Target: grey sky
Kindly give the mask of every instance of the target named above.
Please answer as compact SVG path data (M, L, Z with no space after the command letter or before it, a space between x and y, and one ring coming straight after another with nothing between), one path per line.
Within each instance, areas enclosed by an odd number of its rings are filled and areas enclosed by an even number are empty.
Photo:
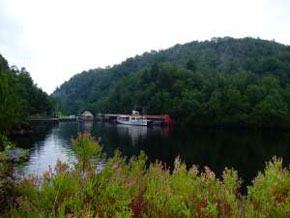
M203 40L215 37L230 36L238 38L248 36L272 40L290 45L290 0L178 0L45 0L0 0L0 53L8 60L10 65L16 65L27 69L36 83L50 94L55 88L75 74L88 69L117 64L129 57L141 54L146 51L164 49L179 43L183 43L195 40Z

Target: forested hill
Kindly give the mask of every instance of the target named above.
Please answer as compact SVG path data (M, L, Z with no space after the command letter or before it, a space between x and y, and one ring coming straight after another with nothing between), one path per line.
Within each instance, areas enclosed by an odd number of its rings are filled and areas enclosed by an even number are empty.
M4 132L8 131L12 129L23 128L26 123L28 117L51 116L53 112L53 99L46 94L46 93L36 86L33 81L28 72L23 68L20 70L14 66L10 67L6 59L0 54L0 136Z
M290 126L290 47L271 41L249 38L237 39L227 38L214 38L209 41L199 42L195 41L182 45L177 45L166 50L154 51L128 59L120 64L106 69L95 69L83 72L75 76L55 90L53 96L61 105L65 113L76 114L86 109L90 110L95 113L102 112L108 112L129 113L133 108L149 114L171 114L179 122L193 125L234 126L259 126L270 127Z

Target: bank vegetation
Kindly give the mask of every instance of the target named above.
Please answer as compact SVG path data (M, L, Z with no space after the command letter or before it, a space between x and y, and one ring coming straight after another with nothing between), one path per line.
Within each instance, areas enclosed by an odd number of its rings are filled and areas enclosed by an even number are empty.
M88 217L111 218L140 217L155 218L169 217L176 218L197 217L201 218L224 217L257 217L261 218L276 217L290 217L290 174L289 167L283 167L282 159L274 158L267 163L263 172L259 172L253 180L253 184L247 187L248 191L247 195L242 195L240 191L241 181L236 170L226 168L220 178L206 166L202 171L196 166L188 167L177 157L173 169L168 169L160 160L148 165L146 156L142 151L138 157L125 158L117 150L112 158L106 158L101 147L92 136L87 133L79 134L78 138L72 141L72 147L76 154L77 160L73 166L59 161L54 170L44 172L41 178L32 175L15 184L15 200L6 211L5 217L54 217L61 218ZM98 168L99 161L107 161L103 170Z

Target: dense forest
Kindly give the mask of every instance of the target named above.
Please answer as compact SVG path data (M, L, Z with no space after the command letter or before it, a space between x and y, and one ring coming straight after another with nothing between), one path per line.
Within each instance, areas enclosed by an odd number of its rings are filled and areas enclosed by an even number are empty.
M104 69L94 69L83 72L75 76L55 90L53 96L60 104L64 112L68 114L76 114L86 109L90 110L95 113L102 112L108 112L129 113L133 108L147 114L169 114L175 118L178 123L199 126L243 126L266 127L290 127L290 46L283 45L276 42L250 38L237 39L226 37L224 38L214 38L209 41L199 42L195 41L182 45L177 45L166 50L147 52L140 56L128 59L120 64Z
M53 111L53 99L35 85L32 79L27 71L23 67L20 71L16 66L9 67L8 63L1 54L0 57L0 134L4 132L12 129L23 128L24 125L26 125L26 119L29 117L44 116L48 116L52 115Z

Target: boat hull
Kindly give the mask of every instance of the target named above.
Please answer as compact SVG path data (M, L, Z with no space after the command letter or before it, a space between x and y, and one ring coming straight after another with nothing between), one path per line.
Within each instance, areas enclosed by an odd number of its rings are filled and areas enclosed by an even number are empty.
M118 123L128 125L132 125L143 126L147 126L149 122L146 120L127 120L129 121L123 120L117 120Z

